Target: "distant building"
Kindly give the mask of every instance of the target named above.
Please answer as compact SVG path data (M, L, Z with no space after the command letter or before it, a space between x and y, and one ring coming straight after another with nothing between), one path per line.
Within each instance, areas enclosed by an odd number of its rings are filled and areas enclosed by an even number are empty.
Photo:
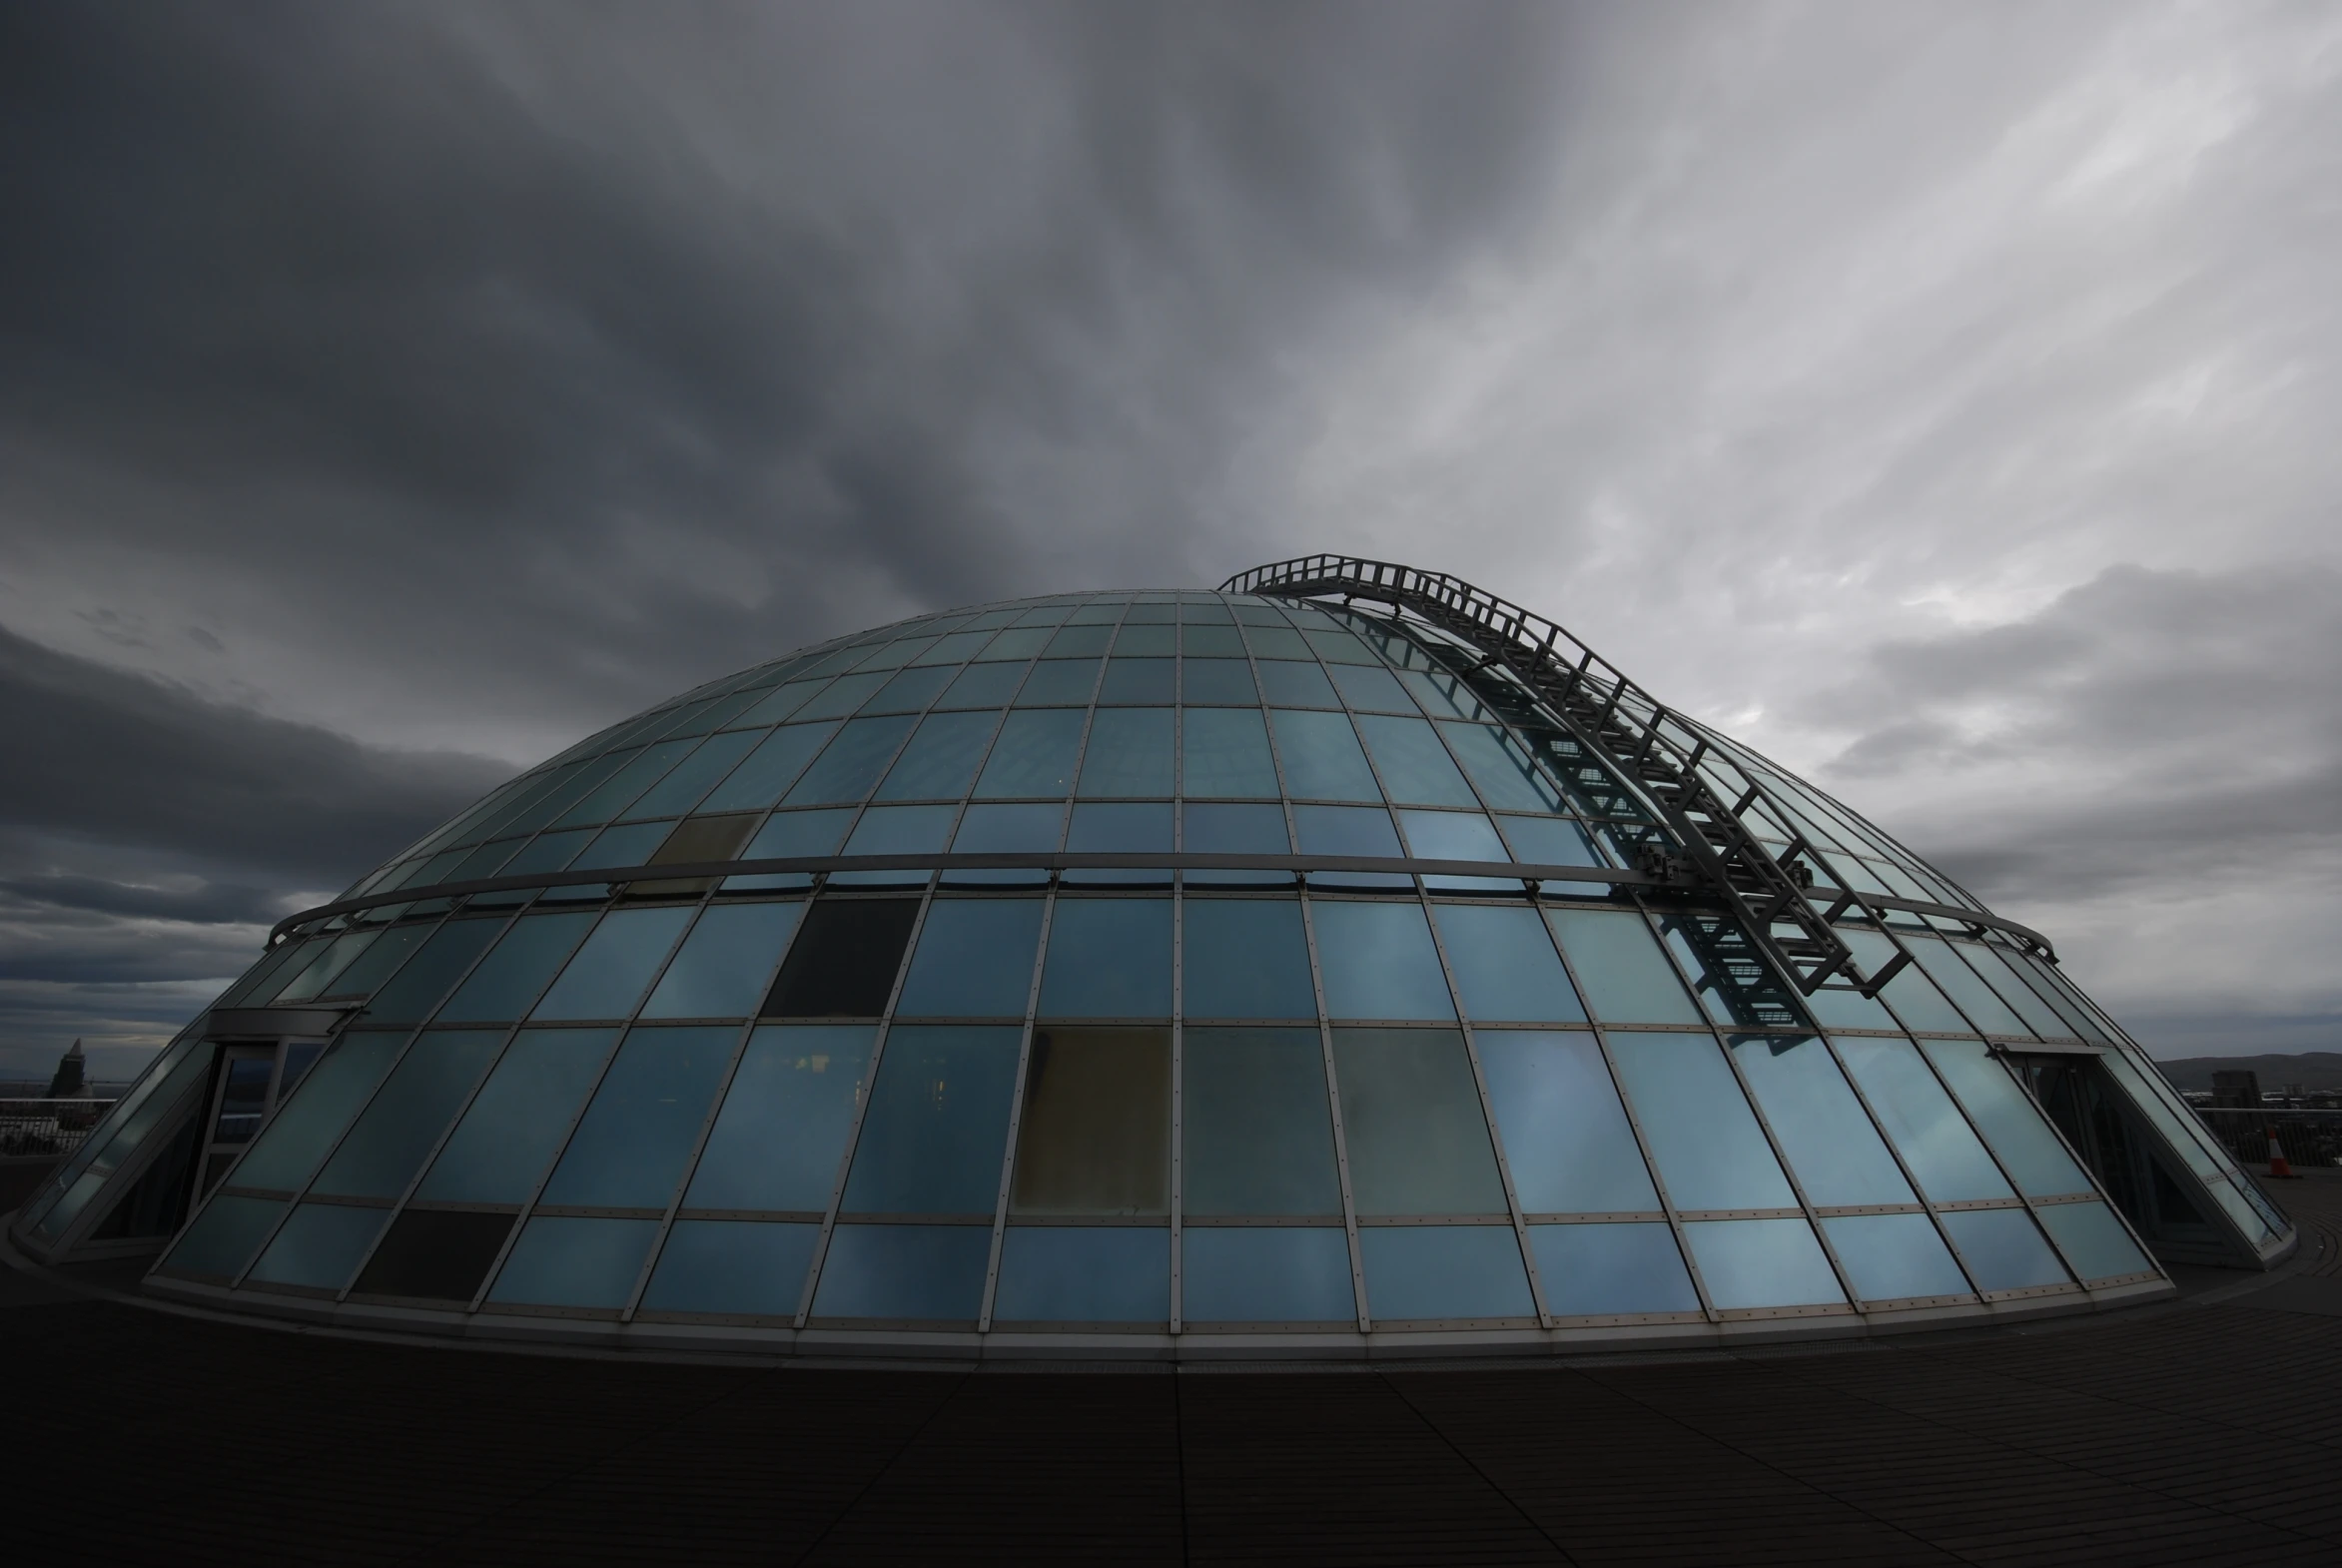
M2250 1070L2224 1070L2213 1073L2213 1105L2217 1107L2247 1109L2261 1107L2262 1101L2256 1073Z
M47 1089L46 1098L53 1099L81 1098L89 1094L85 1076L86 1060L81 1041L77 1038L60 1060Z

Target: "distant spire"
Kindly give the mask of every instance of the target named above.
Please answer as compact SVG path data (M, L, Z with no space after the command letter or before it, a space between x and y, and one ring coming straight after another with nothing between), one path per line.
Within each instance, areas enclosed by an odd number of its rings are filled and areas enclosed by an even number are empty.
M77 1037L67 1052L61 1058L49 1086L46 1098L53 1099L79 1098L87 1094L85 1074L85 1055L81 1041Z

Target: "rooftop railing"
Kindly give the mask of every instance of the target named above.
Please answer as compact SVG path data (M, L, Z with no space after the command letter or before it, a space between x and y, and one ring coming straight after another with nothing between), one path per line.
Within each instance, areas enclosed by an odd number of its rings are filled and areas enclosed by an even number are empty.
M76 1150L115 1102L111 1099L73 1098L69 1099L0 1099L0 1158L61 1157Z

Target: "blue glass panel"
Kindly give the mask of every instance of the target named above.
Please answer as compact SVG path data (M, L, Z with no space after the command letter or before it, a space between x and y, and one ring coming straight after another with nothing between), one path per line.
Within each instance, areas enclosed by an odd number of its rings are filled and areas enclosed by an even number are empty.
M708 795L703 806L708 811L754 809L771 805L796 780L810 760L827 744L839 727L836 723L793 724L775 731L744 758Z
M1943 1223L1979 1289L1989 1291L2068 1283L2067 1272L2026 1211L2018 1208L1956 1210L1942 1214Z
M790 1317L797 1311L820 1228L818 1224L709 1220L677 1220L669 1232L641 1304L645 1310Z
M784 800L791 805L844 803L859 800L870 794L917 720L905 715L856 719L845 725L790 789Z
M1169 705L1173 701L1174 665L1170 659L1118 657L1109 661L1106 675L1097 699L1101 705Z
M978 663L970 666L957 677L939 701L938 707L945 709L1000 709L1008 704L1025 677L1026 665L1019 663Z
M369 1022L390 1024L418 1022L430 1014L442 998L505 927L501 919L449 921L437 930L415 955L375 996L365 1015Z
M740 1038L737 1028L637 1028L627 1035L545 1188L541 1201L548 1204L664 1208L672 1197Z
M1346 716L1338 712L1272 711L1270 715L1288 794L1297 798L1345 801L1380 802L1381 792Z
M1316 1010L1298 901L1288 900L1239 900L1196 898L1184 902L1183 1013L1187 1018L1315 1019Z
M555 825L566 827L591 825L611 819L697 745L693 740L674 740L649 746L634 756L623 768L585 796L560 817Z
M821 678L788 683L774 688L740 716L739 722L749 726L777 723L794 715L827 682Z
M338 1290L347 1284L390 1214L390 1209L324 1203L303 1203L289 1216L249 1274L247 1279Z
M1183 1059L1182 1176L1184 1209L1190 1214L1257 1215L1332 1215L1341 1208L1319 1037L1313 1029L1190 1029L1185 1033Z
M1362 1227L1359 1239L1370 1313L1378 1321L1414 1321L1533 1316L1535 1310L1515 1235L1509 1226L1434 1226Z
M1113 640L1114 630L1111 624L1076 624L1067 626L1052 637L1045 648L1045 656L1054 659L1092 657L1104 654Z
M314 1190L330 1195L398 1197L449 1126L503 1042L502 1031L433 1031L418 1035L319 1176Z
M1556 1316L1613 1315L1699 1311L1700 1303L1672 1231L1663 1222L1530 1225L1529 1234L1548 1311Z
M2152 1266L2106 1204L2097 1201L2045 1205L2034 1212L2068 1257L2081 1277L2088 1280L2152 1270Z
M1322 667L1313 661L1305 663L1272 658L1263 660L1256 666L1261 690L1270 705L1287 708L1338 708L1339 701Z
M629 821L686 814L718 780L724 778L765 736L755 731L739 731L711 736L621 813Z
M205 1275L234 1276L246 1266L287 1207L286 1200L223 1195L216 1196L207 1204L161 1265L172 1271Z
M1821 1222L1860 1300L1872 1302L1966 1293L1970 1286L1928 1215L1906 1213L1829 1217Z
M1493 716L1458 676L1444 670L1429 671L1410 668L1397 671L1399 680L1427 711L1440 718L1452 717L1469 720L1487 719Z
M889 672L883 670L862 672L840 676L797 712L795 718L806 720L840 717L854 712L890 678Z
M619 911L607 915L569 962L531 1016L538 1021L628 1018L692 915L689 907Z
M630 1296L660 1225L655 1219L593 1218L539 1215L528 1220L489 1293L489 1301L602 1308L621 1308Z
M870 714L917 712L925 710L942 692L957 672L956 668L929 666L900 670L868 700L861 711Z
M1247 628L1245 636L1254 657L1262 659L1314 661L1314 655L1303 637L1284 623L1278 611L1268 606L1248 607L1239 612L1239 618ZM1271 622L1260 618L1273 616L1278 618Z
M1182 793L1190 797L1277 797L1278 791L1266 730L1259 710L1210 707L1183 712L1181 725Z
M501 1057L415 1192L422 1199L513 1204L525 1200L566 1138L573 1119L597 1081L616 1038L615 1030L530 1029L521 1031Z
M993 639L989 630L961 630L941 637L912 661L913 666L956 666L974 657Z
M1005 1234L999 1284L994 1307L995 1321L1161 1322L1169 1318L1170 1240L1169 1229L1150 1227L1011 1226Z
M310 1000L322 995L342 995L339 989L328 990L329 983L356 960L379 937L380 931L350 931L337 938L318 956L302 963L298 969L289 964L284 972L294 974L274 995L272 1001L279 1005Z
M1222 705L1249 706L1257 703L1258 696L1248 663L1240 658L1189 658L1182 662L1182 703L1189 705Z
M873 798L882 801L919 800L958 800L965 796L991 739L997 718L991 713L953 712L933 714L923 720Z
M754 1012L771 979L783 947L803 912L802 902L719 905L703 912L642 1010L642 1018L743 1018Z
M1026 660L1038 656L1050 640L1051 631L1037 627L1020 627L1001 631L979 656L984 661Z
M663 821L610 828L596 836L587 849L575 857L571 867L578 869L646 864L671 831L673 823Z
M1525 1213L1652 1212L1661 1206L1598 1046L1590 1035L1515 1031L1480 1032L1476 1040L1489 1095L1503 1138L1516 1195Z
M1394 675L1387 669L1357 665L1337 664L1328 667L1346 705L1355 710L1388 712L1412 716L1418 711L1417 706Z
M1606 863L1579 824L1550 817L1505 816L1497 819L1514 852L1514 858L1523 863L1564 866L1601 866Z
M1386 792L1394 802L1417 805L1475 806L1479 803L1430 724L1422 719L1360 714L1356 721L1372 752Z
M1582 1021L1585 1016L1552 945L1551 937L1536 911L1523 905L1442 904L1436 909L1443 945L1468 1018L1480 1021Z
M1027 1010L1043 906L1039 899L982 900L938 898L930 906L896 1011L898 1016L1003 1017L1022 1019Z
M1851 1029L1894 1030L1899 1026L1883 1004L1856 991L1832 985L1816 991L1805 998L1805 1004L1817 1023L1828 1029Z
M1823 1042L1812 1036L1732 1036L1731 1051L1811 1203L1827 1206L1914 1202L1914 1194Z
M1612 1058L1644 1138L1676 1208L1693 1210L1795 1207L1797 1200L1716 1041L1704 1035L1613 1034L1609 1041Z
M1167 708L1100 708L1091 733L1083 764L1081 793L1086 796L1167 796L1171 793L1172 715Z
M1923 1032L1969 1033L1970 1026L1931 983L1918 965L1906 965L1881 992L1881 998L1892 1007L1905 1028ZM1888 938L1880 933L1844 929L1840 932L1866 974L1877 974L1894 959L1894 950ZM1895 1028L1891 1022L1873 1027Z
M1282 807L1270 805L1187 803L1183 808L1183 851L1194 853L1283 855L1292 852Z
M1462 1036L1452 1031L1340 1029L1333 1032L1333 1051L1353 1200L1359 1213L1379 1215L1495 1213L1506 1211L1506 1202Z
M1379 807L1300 805L1291 810L1300 853L1326 856L1403 858L1404 853L1386 809Z
M1115 646L1116 656L1167 657L1176 651L1175 628L1167 624L1130 624L1123 628Z
M1169 852L1173 848L1172 807L1167 802L1077 803L1065 845L1069 852L1104 853L1120 851ZM1103 728L1106 716L1101 712L1098 728Z
M1356 1314L1347 1245L1343 1230L1324 1227L1189 1227L1183 1231L1181 1271L1182 1316L1188 1322L1348 1322Z
M1069 660L1050 658L1036 664L1014 700L1017 707L1084 706L1089 705L1098 683L1101 662L1096 659Z
M1241 660L1246 652L1243 642L1231 623L1224 625L1198 626L1190 624L1181 631L1181 649L1190 668L1197 662L1212 659Z
M1689 1222L1683 1228L1712 1303L1720 1309L1741 1309L1844 1302L1845 1295L1808 1221L1803 1218Z
M532 840L500 868L500 874L508 876L529 875L565 869L580 849L595 836L591 829L544 834Z
M1087 714L1080 710L1016 710L1006 721L975 791L981 798L1038 797L1063 798L1069 791Z
M1481 725L1446 723L1440 728L1490 807L1502 811L1560 811L1564 807L1559 790L1535 768L1521 742L1506 732Z
M905 855L943 852L960 809L950 805L872 807L863 813L842 853L849 855Z
M439 1012L439 1022L480 1022L513 1020L523 1016L596 918L590 912L525 917L515 922Z
M1913 1175L1931 1200L1942 1202L2010 1196L2010 1189L1960 1113L1909 1041L1839 1037L1838 1050Z
M1327 1014L1335 1018L1446 1021L1456 1016L1421 907L1414 903L1371 903L1316 900L1310 906Z
M1506 862L1511 858L1489 819L1481 814L1450 811L1406 810L1398 812L1412 855L1420 859Z
M407 1040L402 1033L358 1033L344 1035L304 1080L300 1092L279 1111L235 1169L237 1184L265 1189L290 1190L303 1185L380 1083Z
M1555 908L1546 915L1569 958L1585 1000L1596 1017L1607 1022L1699 1024L1702 1019L1648 926L1638 913Z
M822 1268L812 1316L975 1322L980 1310L991 1245L990 1225L839 1224L834 1231Z
M1378 665L1382 662L1361 640L1347 631L1311 629L1304 632L1307 641L1320 658L1330 663Z
M740 859L775 859L836 854L845 833L856 814L852 808L831 808L818 810L777 812L768 819L743 851ZM736 878L726 886L738 885Z
M992 1213L999 1193L1009 1109L1015 1085L1021 1030L1008 1027L896 1028L888 1036L842 1205L847 1212Z
M1167 899L1059 899L1053 919L1040 1002L1041 1016L1063 1018L1142 1018L1171 1016L1171 902Z
M954 853L1054 853L1059 847L1067 812L1061 803L1039 804L975 805L966 810L952 844Z
M1924 1041L1922 1046L2021 1192L2035 1196L2091 1191L2093 1187L2056 1136L2035 1102L1990 1055L1982 1043L1958 1041Z
M876 1029L867 1025L759 1027L742 1055L684 1199L687 1208L820 1211L827 1208L865 1082Z
M1963 962L1953 948L1939 939L1911 934L1904 941L1921 968L1964 1011L1974 1031L1989 1035L2025 1036L2031 1033L2004 1002Z

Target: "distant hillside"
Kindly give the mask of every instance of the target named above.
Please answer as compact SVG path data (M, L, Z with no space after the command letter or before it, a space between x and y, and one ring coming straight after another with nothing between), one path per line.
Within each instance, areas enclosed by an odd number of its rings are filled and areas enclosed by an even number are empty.
M2301 1054L2175 1059L2157 1063L2169 1080L2180 1091L2210 1091L2214 1071L2248 1070L2256 1074L2263 1091L2272 1091L2285 1084L2300 1084L2309 1089L2342 1088L2342 1053L2318 1052Z

